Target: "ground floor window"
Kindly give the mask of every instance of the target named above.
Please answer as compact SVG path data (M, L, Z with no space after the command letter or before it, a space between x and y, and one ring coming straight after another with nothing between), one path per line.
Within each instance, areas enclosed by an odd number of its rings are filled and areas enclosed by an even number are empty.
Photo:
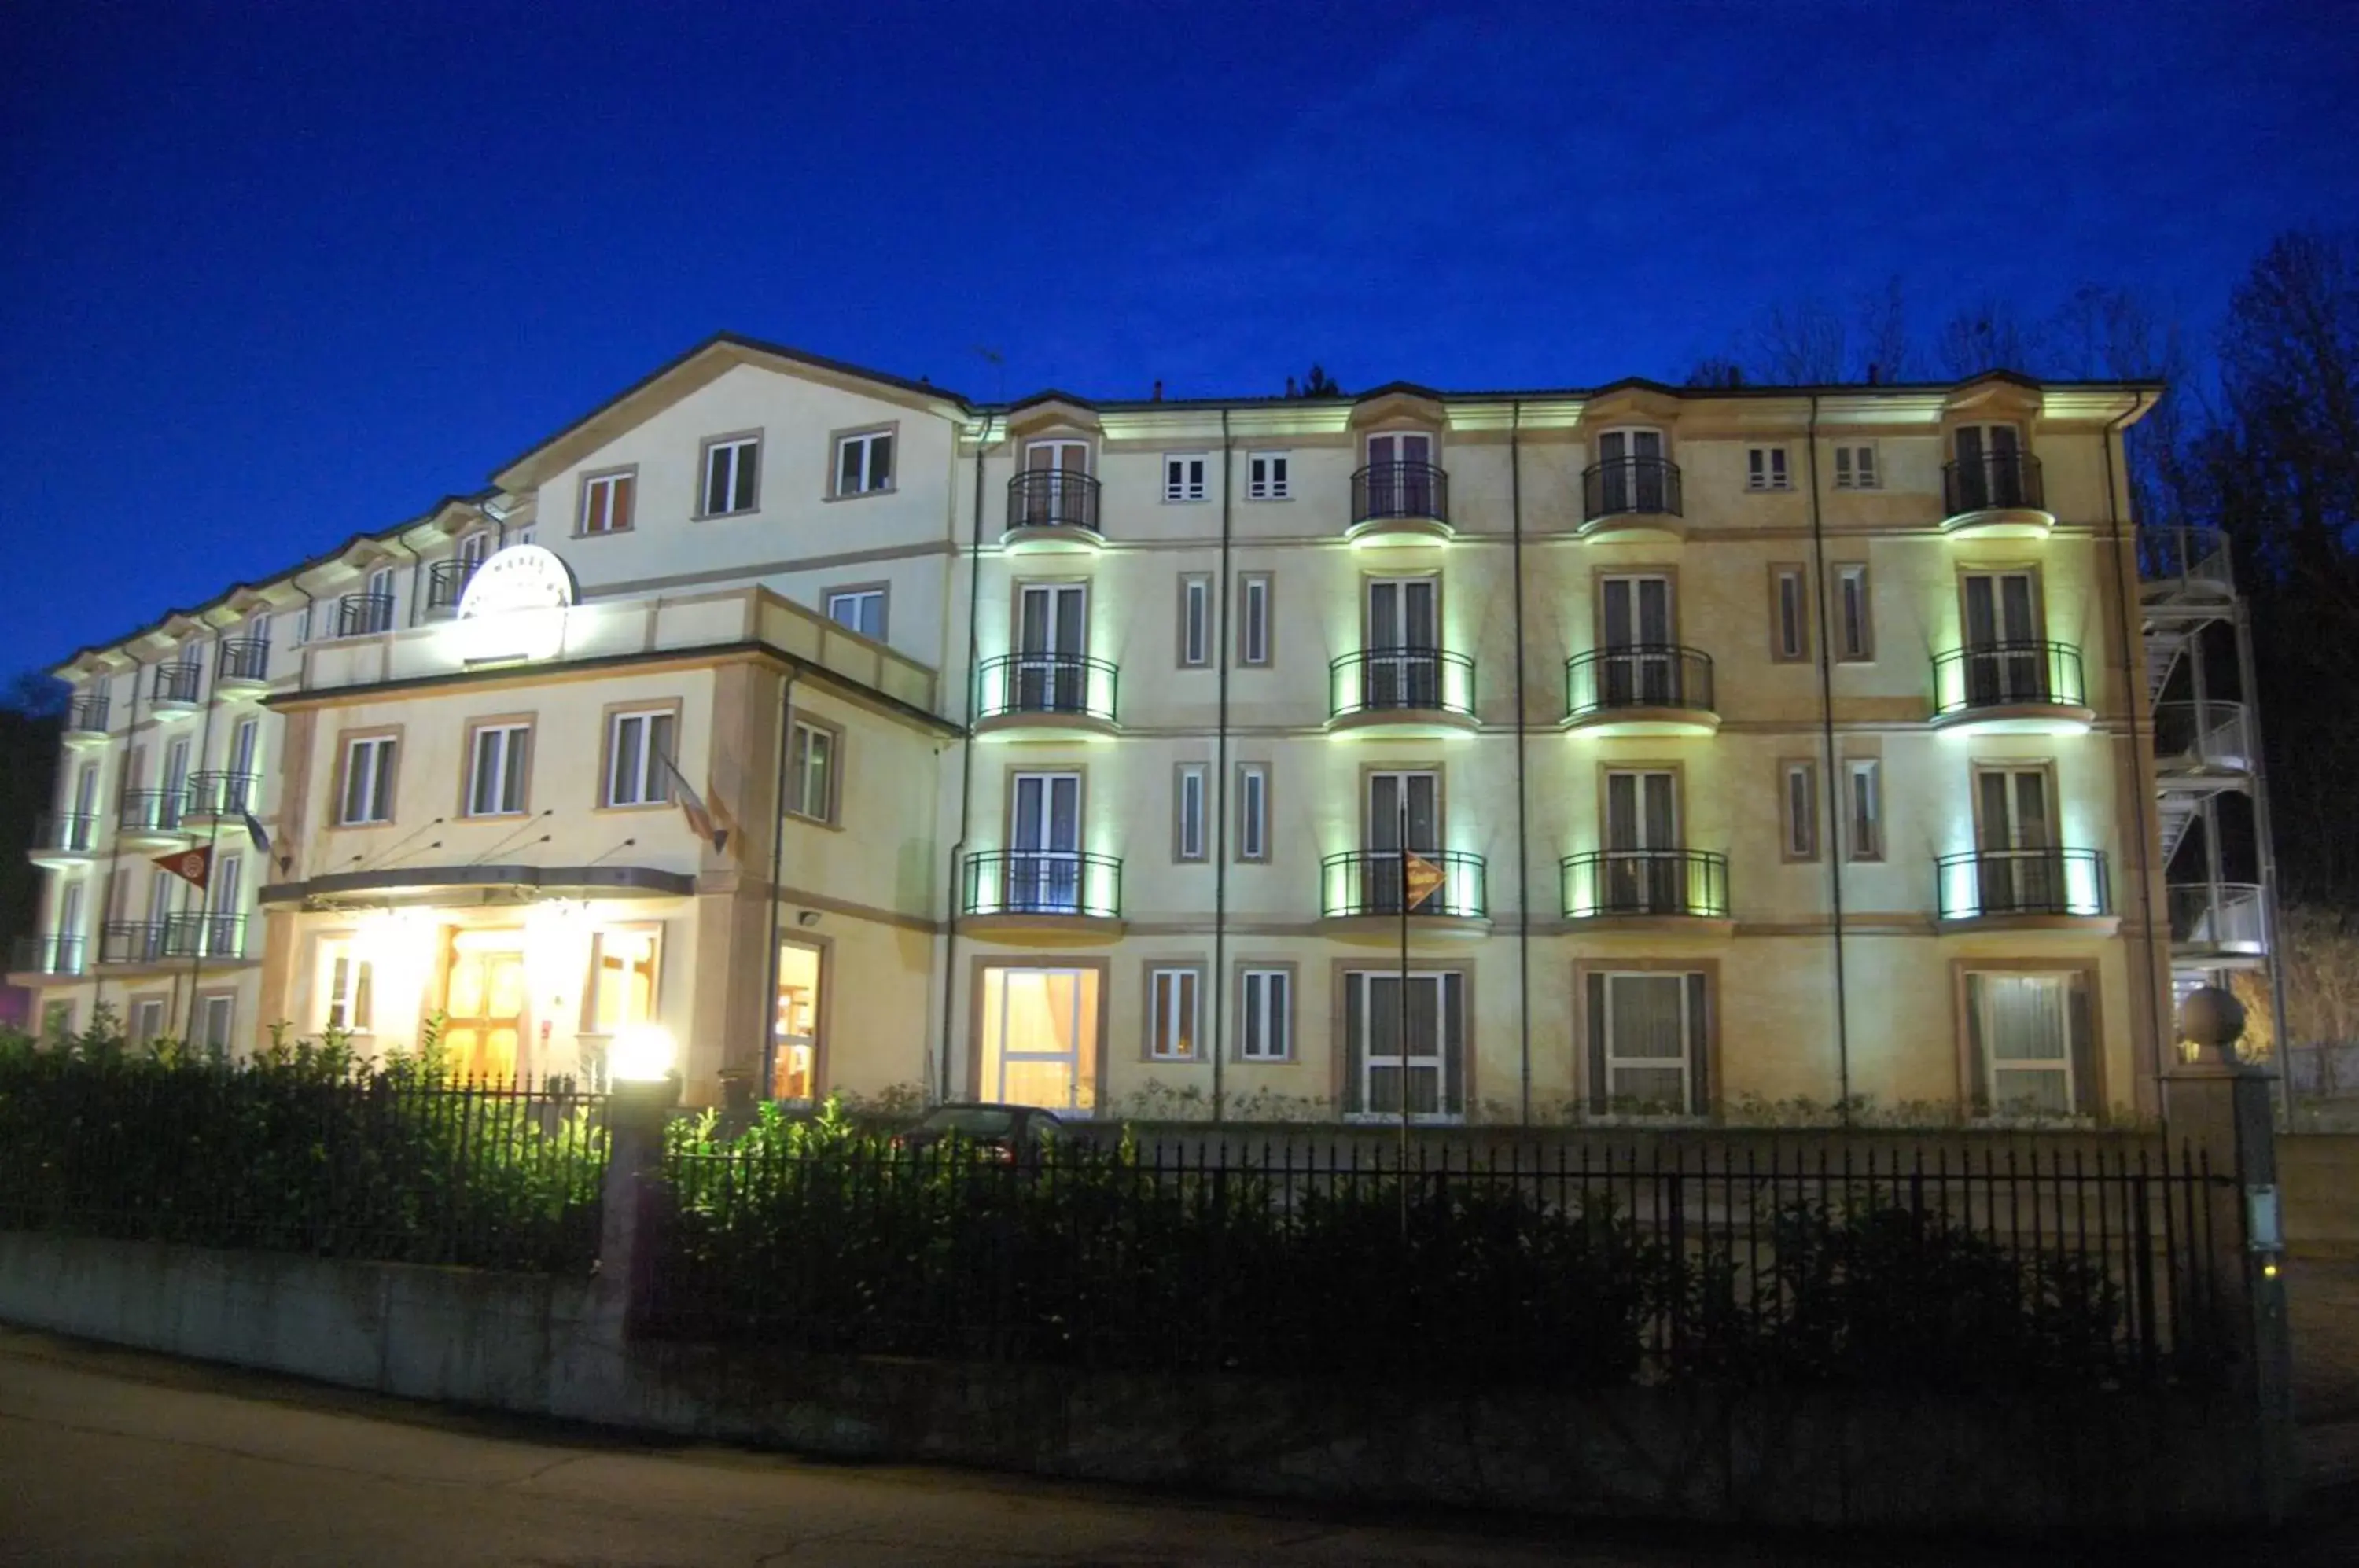
M323 1030L364 1035L373 1029L373 971L371 962L359 956L351 939L340 937L322 940L320 948L320 995L322 999L321 1025Z
M231 1049L234 998L228 995L212 995L201 999L197 1042L209 1051L225 1052Z
M1099 1093L1099 1014L1102 975L1095 967L1027 967L986 965L983 972L975 1097L986 1101L1082 1111L1093 1110Z
M798 942L782 942L778 950L769 1094L774 1099L805 1101L814 1098L816 1055L820 1020L821 953L817 948Z
M72 1001L52 1001L44 1006L42 1015L42 1034L44 1040L53 1043L64 1041L73 1034L75 1008Z
M142 999L132 1004L131 1023L128 1043L134 1047L147 1045L163 1037L166 1026L166 1003L160 999Z
M2093 1115L2097 1104L2087 975L2082 971L2020 972L1974 971L1965 975L1966 1030L1976 1114L2048 1116Z
M1464 977L1458 971L1402 975L1395 971L1353 971L1345 975L1343 1108L1346 1114L1401 1116L1405 1107L1410 1117L1454 1117L1463 1114L1465 1099Z
M655 1019L659 934L649 928L614 927L602 929L592 934L589 997L585 1032L612 1035Z
M1590 1109L1595 1114L1702 1115L1709 1111L1710 1087L1708 1077L1709 980L1701 971L1596 971L1585 975Z

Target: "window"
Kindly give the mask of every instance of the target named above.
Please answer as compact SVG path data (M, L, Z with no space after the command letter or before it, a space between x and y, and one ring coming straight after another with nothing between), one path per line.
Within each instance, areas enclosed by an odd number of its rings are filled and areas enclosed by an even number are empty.
M373 1030L373 966L369 961L355 954L352 942L340 940L323 943L321 953L325 1004L322 1016L324 1029L359 1035Z
M671 797L667 764L672 753L677 719L674 713L668 711L616 713L610 722L603 804L610 806L638 806L669 802Z
M471 575L494 550L495 536L489 529L480 529L461 539L454 556L464 567L466 575ZM617 527L628 527L630 519L629 492L625 490L621 502L622 516ZM518 542L530 542L521 539Z
M1163 1061L1190 1061L1197 1058L1202 971L1194 967L1157 967L1148 970L1148 1059Z
M312 606L307 603L303 607L292 613L289 618L291 626L290 646L301 647L310 640L312 630Z
M1876 448L1871 444L1839 444L1834 449L1834 485L1837 489L1873 489L1881 486Z
M981 1033L972 1096L982 1100L1089 1113L1096 1104L1102 971L1091 966L1038 967L988 964L983 968L979 1016Z
M342 825L378 823L392 821L397 745L394 735L357 737L347 742L341 787L339 822Z
M2083 971L1965 974L1966 1029L1976 1113L2056 1116L2093 1113L2097 1102L2087 977Z
M1816 766L1809 761L1788 761L1781 763L1781 809L1784 822L1783 858L1789 861L1817 859Z
M1180 578L1180 633L1179 663L1185 668L1200 668L1210 664L1209 604L1212 591L1212 577L1200 573L1188 573Z
M1266 667L1272 663L1271 609L1272 581L1268 572L1244 573L1238 581L1238 660L1243 666Z
M1846 807L1848 828L1847 855L1854 861L1875 861L1883 859L1880 772L1880 762L1875 759L1853 758L1846 765L1848 786Z
M134 1004L129 1043L135 1046L144 1046L162 1038L165 1030L165 1002L159 999L143 999Z
M1747 449L1746 489L1753 491L1784 491L1790 488L1788 451L1783 446L1755 446Z
M1464 975L1459 972L1399 974L1396 971L1353 971L1344 975L1345 1114L1402 1116L1405 1105L1409 1116L1456 1116L1464 1106Z
M210 1051L226 1052L231 1049L234 1015L234 996L215 995L202 998L197 1043Z
M1205 807L1208 770L1204 764L1187 764L1178 767L1175 776L1174 858L1184 863L1206 859Z
M1262 763L1240 763L1236 771L1237 802L1236 855L1240 861L1259 862L1269 859L1268 831L1268 765Z
M523 813L526 809L526 789L531 727L522 724L486 724L473 730L465 814L473 818Z
M592 933L589 981L585 1000L583 1032L610 1035L654 1018L658 938L653 929L605 928Z
M367 630L376 632L387 631L392 627L397 581L395 569L389 566L380 568L371 572L367 580L367 592L370 600Z
M1867 567L1864 564L1839 564L1833 569L1837 600L1835 630L1838 658L1846 661L1865 661L1873 659L1873 633Z
M888 430L849 434L837 438L835 452L833 495L842 497L885 492L893 489L894 433Z
M74 1032L74 1004L71 1001L52 1001L44 1004L42 1012L41 1039L45 1044L62 1045Z
M838 624L874 639L883 641L886 636L886 613L887 591L882 587L834 591L827 594L825 604L827 616Z
M1683 971L1590 971L1585 976L1591 1109L1600 1113L1704 1115L1710 1109L1707 1063L1709 980L1705 973Z
M632 526L635 473L626 471L583 477L582 491L582 514L578 531L587 536L626 530ZM460 559L472 566L480 563L488 536L478 534L467 542L476 548L473 558L470 561L466 544L461 547Z
M1207 497L1206 468L1208 460L1201 454L1166 454L1164 497L1166 502L1201 502Z
M1240 1020L1237 1052L1241 1060L1251 1062L1283 1062L1291 1057L1291 996L1293 971L1284 968L1245 968L1239 975Z
M1283 500L1290 497L1290 454L1281 452L1260 452L1248 454L1248 498L1252 500Z
M836 774L839 735L831 725L797 718L790 739L788 783L788 810L794 815L822 822L834 822L837 800Z
M712 441L705 446L701 515L710 517L752 510L756 506L760 443L758 436L742 436Z
M1777 565L1770 568L1773 602L1772 654L1774 660L1788 662L1805 661L1809 656L1806 580L1803 568L1798 565Z

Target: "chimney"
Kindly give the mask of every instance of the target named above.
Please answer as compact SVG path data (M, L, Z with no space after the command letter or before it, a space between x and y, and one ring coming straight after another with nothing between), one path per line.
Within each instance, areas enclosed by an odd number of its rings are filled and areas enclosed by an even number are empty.
M1158 402L1163 401L1163 381L1159 377L1153 382L1152 400Z

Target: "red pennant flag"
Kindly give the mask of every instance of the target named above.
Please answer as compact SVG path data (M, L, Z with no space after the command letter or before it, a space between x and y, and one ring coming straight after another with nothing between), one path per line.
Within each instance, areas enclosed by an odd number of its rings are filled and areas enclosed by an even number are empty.
M212 847L208 845L155 857L152 862L155 866L189 882L201 890L207 888L212 855Z

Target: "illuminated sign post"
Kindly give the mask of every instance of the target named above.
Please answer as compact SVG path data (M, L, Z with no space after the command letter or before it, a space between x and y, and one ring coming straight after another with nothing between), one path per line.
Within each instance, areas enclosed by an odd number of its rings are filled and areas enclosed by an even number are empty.
M496 551L483 561L471 575L460 599L453 626L465 663L549 658L561 648L566 611L575 603L575 588L570 570L559 556L537 545L516 545Z

